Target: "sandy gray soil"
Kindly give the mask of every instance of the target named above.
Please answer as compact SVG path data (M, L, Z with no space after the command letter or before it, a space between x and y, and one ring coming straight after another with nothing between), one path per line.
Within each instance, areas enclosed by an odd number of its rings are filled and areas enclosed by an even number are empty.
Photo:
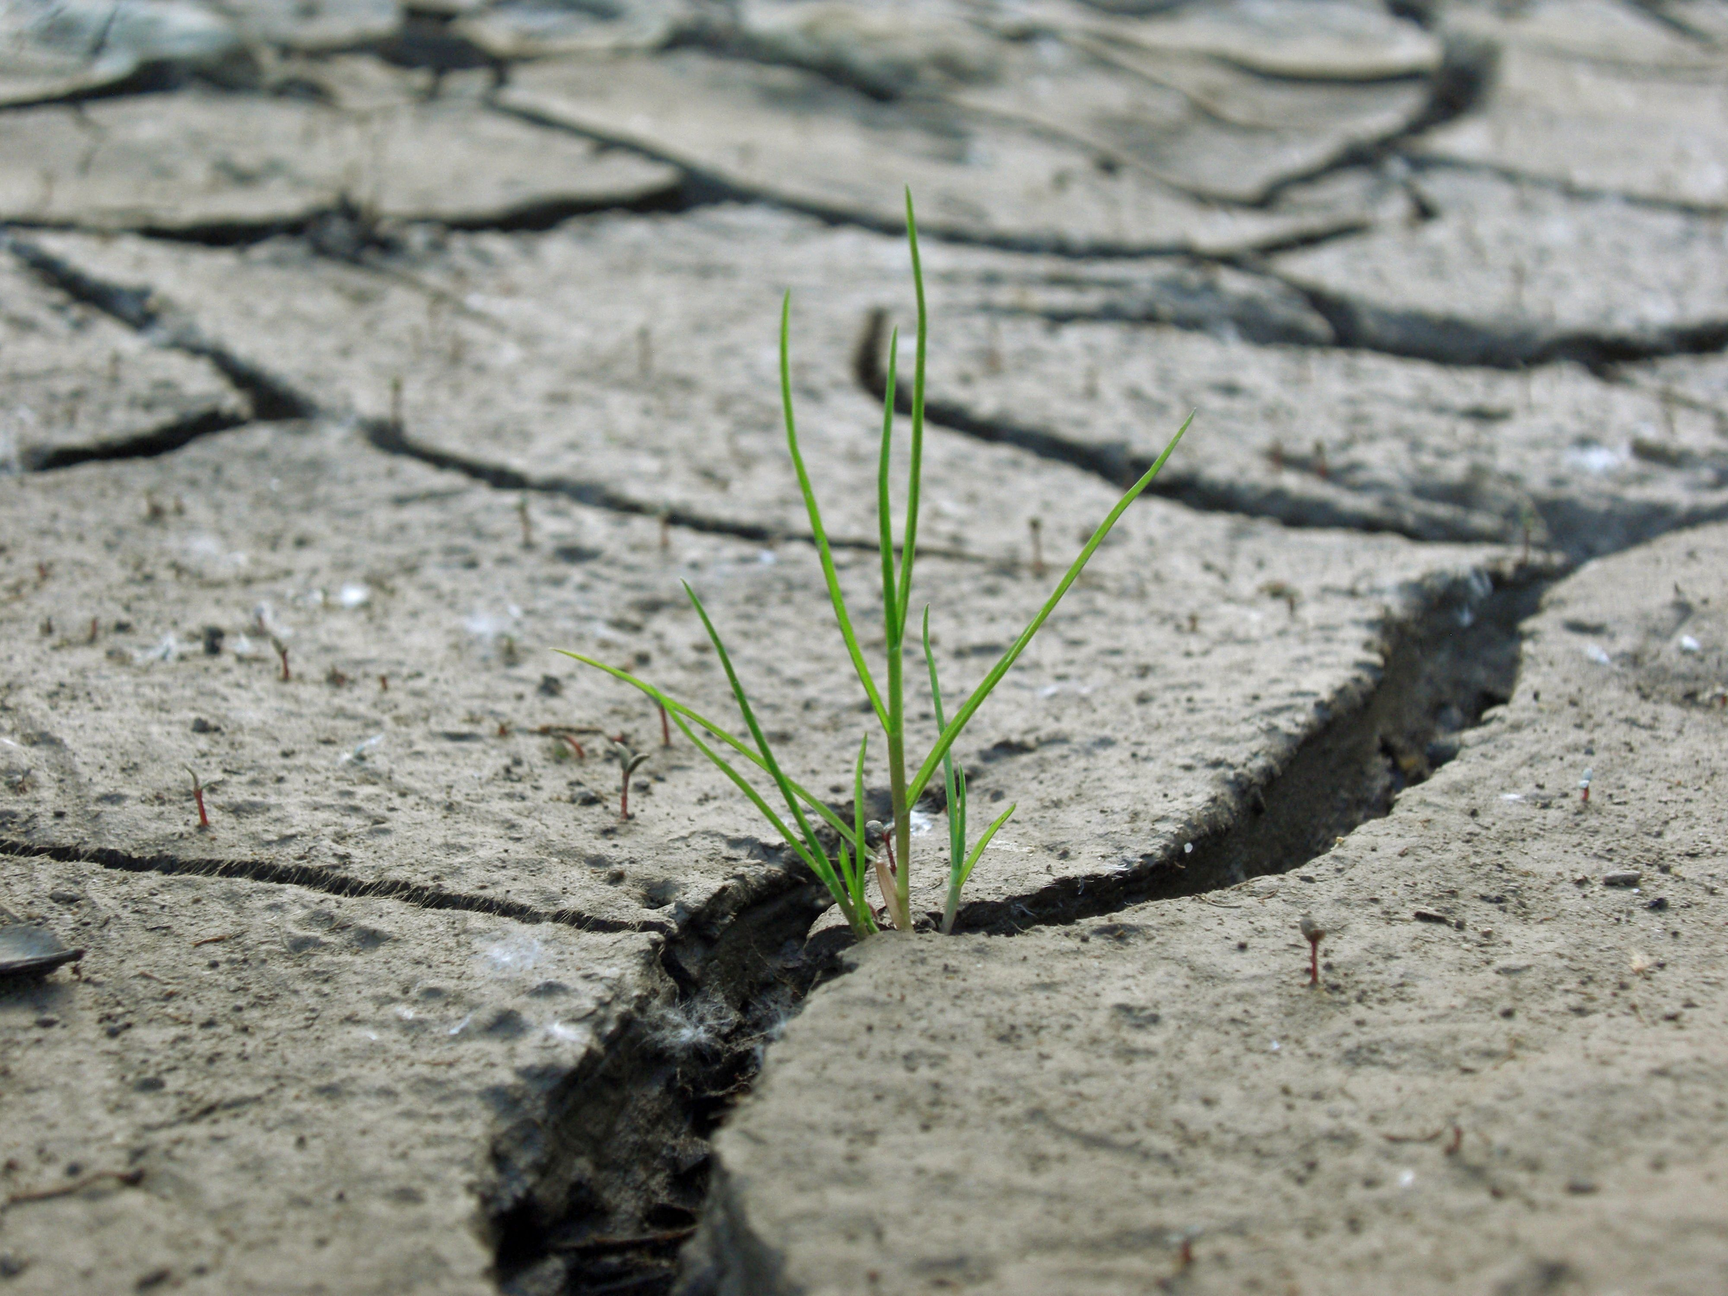
M1721 674L1728 530L1687 531L1589 567L1554 589L1528 624L1518 693L1468 735L1458 760L1299 871L1191 899L1127 908L1099 921L999 938L881 939L856 954L856 970L817 992L774 1049L756 1093L717 1142L723 1187L708 1216L720 1292L1025 1291L1710 1291L1728 1279L1720 1206L1728 1162L1718 1078L1725 1061L1719 812L1728 719L1708 691ZM1320 986L1309 987L1303 915L1327 929ZM1588 805L1576 785L1592 770Z
M46 976L0 977L0 1292L635 1292L1702 1292L1728 1284L1719 896L1728 679L1728 285L1720 140L1728 22L1691 0L1428 4L622 0L601 4L17 0L0 21L0 921L83 952ZM890 329L911 330L902 185L917 194L934 320L918 586L945 685L968 687L1012 639L1091 528L1192 409L1195 430L956 748L979 805L1019 807L970 882L959 929L851 942L825 895L728 782L631 690L550 651L567 647L636 669L710 715L736 714L681 580L705 598L788 768L845 812L866 711L836 637L780 424L775 327L788 289L801 434L868 653L877 654L874 468ZM918 810L912 908L940 912L943 802ZM1325 927L1320 985L1308 986L1304 915ZM934 731L920 690L911 738Z

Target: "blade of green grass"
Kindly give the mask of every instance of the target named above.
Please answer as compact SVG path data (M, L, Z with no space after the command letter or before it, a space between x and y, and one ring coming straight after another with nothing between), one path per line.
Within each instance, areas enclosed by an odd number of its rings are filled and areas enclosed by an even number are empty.
M854 789L854 816L856 872L853 895L854 905L866 918L873 928L874 922L867 901L868 873L869 875L865 811L864 772L868 741L867 732L862 740L855 768Z
M778 786L802 833L811 841L816 840L790 783L775 759L767 739L756 718L747 696L722 640L707 614L703 605L688 582L683 582L688 596L704 626L729 681L743 717L763 759L763 766Z
M802 843L750 783L721 756L701 740L680 714L671 717L691 743L714 764L747 796L765 818L826 887L839 905L849 924L861 936L875 930L866 910L862 916L849 891L836 875L832 865L813 837ZM844 859L845 848L842 843L841 850Z
M671 715L681 715L694 722L765 772L767 768L760 756L741 740L724 728L630 672L585 655L564 649L554 651L597 669L636 688L665 708ZM857 842L852 829L821 800L789 778L789 784L805 804L822 816L836 832L856 850Z
M898 328L891 331L885 388L883 427L880 443L877 485L878 495L879 551L881 560L886 642L892 644L896 636L894 630L899 621L890 493L891 452L897 372Z
M879 717L887 724L884 703L862 654L847 610L811 481L798 445L790 378L789 341L790 291L784 296L780 335L780 369L783 410L789 451L807 511L833 610L858 677Z
M897 595L898 633L891 637L897 642L903 640L909 606L918 531L924 422L925 386L928 316L911 192L908 185L905 192L908 236L917 308L915 366L911 421L911 440L907 512Z
M957 782L951 747L943 762L949 823L951 880L957 877L965 854L964 795L963 784ZM923 612L922 631L922 643L930 678L934 716L939 731L946 725L936 664L931 647L929 625L929 608L927 604Z
M960 733L1053 611L1120 517L1159 473L1196 416L1191 413L1157 459L1117 503L1094 533L1032 621L971 694L950 723L942 728L937 742L908 786L908 803L915 802Z

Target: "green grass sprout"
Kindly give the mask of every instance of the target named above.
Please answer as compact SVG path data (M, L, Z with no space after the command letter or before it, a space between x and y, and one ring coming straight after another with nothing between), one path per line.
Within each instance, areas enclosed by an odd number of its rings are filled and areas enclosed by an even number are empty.
M965 774L954 758L953 747L970 721L1050 616L1125 511L1155 479L1193 421L1191 413L1155 461L1108 513L1032 620L950 718L945 712L929 630L929 607L924 608L922 638L938 735L932 748L909 775L906 753L906 690L903 649L911 601L917 544L923 447L928 314L912 198L906 191L907 232L917 311L906 512L900 541L896 543L890 497L899 333L890 336L877 486L885 668L880 683L866 659L842 590L811 478L799 447L790 375L790 292L783 298L779 343L781 392L788 451L804 503L833 615L856 674L885 738L892 820L879 839L865 819L865 773L870 745L865 735L855 761L851 823L787 775L767 739L720 634L689 583L684 588L720 661L749 737L747 741L628 671L579 653L558 651L636 688L651 698L699 751L729 778L829 891L856 937L866 937L879 928L866 888L874 872L888 924L910 931L911 811L939 769L944 777L949 823L949 878L941 931L952 931L963 887L986 847L1016 809L1012 804L968 847ZM752 779L767 776L786 812L777 810ZM824 828L838 840L831 856L823 836ZM746 772L727 757L728 751L754 768Z

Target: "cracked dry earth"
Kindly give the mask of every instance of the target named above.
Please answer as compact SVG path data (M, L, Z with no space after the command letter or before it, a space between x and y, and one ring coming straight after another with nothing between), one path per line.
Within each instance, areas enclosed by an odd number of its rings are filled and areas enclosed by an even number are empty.
M0 916L83 952L49 975L0 979L0 1292L854 1293L1695 1293L1728 1289L1728 1031L1724 819L1728 796L1728 20L1702 0L1525 3L638 0L601 4L11 0L0 15ZM971 880L957 928L849 943L824 894L725 781L635 694L550 652L563 646L631 666L711 714L731 703L680 579L712 609L787 763L839 805L865 715L829 618L778 415L775 310L788 288L804 444L854 605L870 604L876 443L890 329L912 323L898 195L919 199L933 319L920 582L944 679L973 683L1042 601L1052 576L1192 408L1195 430L966 734L972 795L1020 807ZM938 912L942 804L921 806L913 908ZM647 753L621 821L616 745ZM1323 928L1312 986L1302 918Z

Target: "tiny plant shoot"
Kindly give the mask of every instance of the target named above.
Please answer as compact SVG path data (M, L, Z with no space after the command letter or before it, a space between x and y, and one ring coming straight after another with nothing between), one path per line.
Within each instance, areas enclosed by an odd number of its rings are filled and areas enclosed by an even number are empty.
M187 766L187 771L191 778L193 794L199 820L198 828L202 831L209 831L211 826L207 811L203 786L196 772Z
M835 621L869 704L883 732L893 818L878 834L865 820L865 770L870 754L868 734L861 741L853 772L853 817L851 823L786 774L767 739L725 646L694 589L684 588L717 654L748 732L747 741L627 671L572 651L564 654L629 684L654 699L694 746L732 781L828 889L857 937L875 932L878 920L866 894L874 872L888 923L910 931L911 811L934 776L943 777L949 810L949 869L942 930L951 931L963 886L989 841L1013 812L1012 805L970 846L967 841L965 777L953 755L954 745L979 709L1052 613L1121 516L1158 474L1192 422L1192 413L1151 466L1108 513L1032 620L951 716L944 707L930 642L928 607L923 611L923 641L938 736L920 763L909 764L906 749L907 702L903 647L910 617L919 514L925 415L925 378L928 314L910 191L906 197L908 239L917 310L915 363L910 419L910 457L903 533L896 543L890 501L890 457L895 417L897 332L890 338L877 487L885 661L880 678L866 662L840 584L814 489L800 449L793 409L789 348L791 294L783 300L779 355L783 410L789 456L803 497ZM727 748L771 781L786 810L784 817L719 748ZM837 838L832 859L812 819L821 819Z

